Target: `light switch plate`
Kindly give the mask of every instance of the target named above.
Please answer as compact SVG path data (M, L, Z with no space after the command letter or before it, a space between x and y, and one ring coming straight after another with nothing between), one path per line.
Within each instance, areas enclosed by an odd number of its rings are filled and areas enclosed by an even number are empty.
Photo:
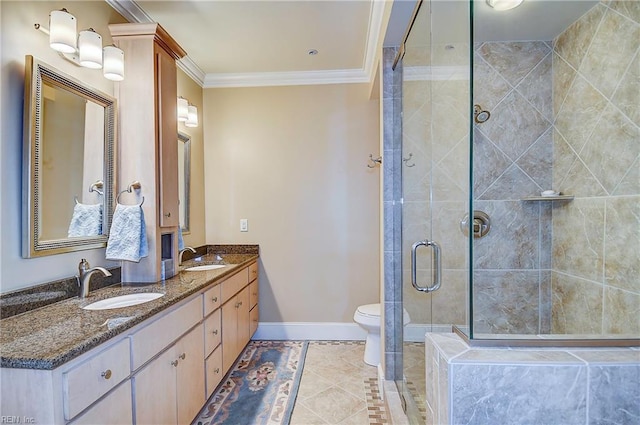
M248 232L248 219L240 219L240 231L243 232Z

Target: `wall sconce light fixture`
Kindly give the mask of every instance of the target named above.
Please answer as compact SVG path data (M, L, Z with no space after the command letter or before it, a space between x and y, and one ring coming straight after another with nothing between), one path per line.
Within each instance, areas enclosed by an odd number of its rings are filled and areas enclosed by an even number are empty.
M77 32L77 19L65 9L50 11L48 30L37 23L33 26L49 36L49 43L51 48L59 52L62 57L78 66L94 69L103 69L104 78L114 81L122 81L124 77L124 52L114 45L102 47L102 36L91 28Z
M179 122L186 122L188 119L188 107L189 105L188 100L180 96L178 99L177 109L178 119Z
M184 125L188 127L198 127L198 114L197 107L189 102L188 100L181 96L179 96L177 100L177 117L179 122L184 122Z
M188 117L186 121L185 122L185 126L190 127L197 127L198 125L198 113L197 108L194 104L189 104L188 107Z

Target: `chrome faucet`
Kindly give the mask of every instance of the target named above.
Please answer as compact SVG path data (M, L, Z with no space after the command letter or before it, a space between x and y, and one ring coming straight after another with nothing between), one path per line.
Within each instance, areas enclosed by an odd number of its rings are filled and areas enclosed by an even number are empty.
M79 264L78 268L79 272L78 279L78 283L80 288L79 293L79 298L83 299L87 297L89 293L90 281L92 274L99 271L106 277L112 276L111 272L106 269L102 267L98 267L90 268L89 262L85 259L82 259Z
M195 254L197 251L193 248L188 246L183 249L179 251L178 258L179 264L177 265L181 265L182 263L182 257L185 251L190 251Z

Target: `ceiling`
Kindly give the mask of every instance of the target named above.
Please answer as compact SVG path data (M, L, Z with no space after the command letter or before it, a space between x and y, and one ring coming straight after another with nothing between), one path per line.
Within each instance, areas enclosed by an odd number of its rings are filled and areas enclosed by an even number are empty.
M384 46L397 46L402 42L417 0L394 0L387 27L385 21L385 7L390 0L105 0L131 22L159 22L186 51L188 56L179 62L180 67L203 87L228 87L361 82L370 82L374 74L374 58L379 41L384 38ZM479 0L474 2L474 41L527 40L551 40L594 5L598 0L526 0L519 8L499 13ZM468 37L468 2L460 0L432 0L429 4L432 41L438 43L464 42ZM317 50L318 54L310 55L309 50Z

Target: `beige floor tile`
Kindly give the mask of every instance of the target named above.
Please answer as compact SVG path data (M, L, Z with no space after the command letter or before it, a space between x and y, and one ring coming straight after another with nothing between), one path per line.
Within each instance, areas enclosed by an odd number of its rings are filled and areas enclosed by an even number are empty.
M328 423L304 406L300 403L296 402L291 418L289 425L324 425Z
M334 382L324 378L313 371L307 369L306 365L305 365L297 396L301 401L320 392L325 390L334 385Z
M366 402L354 396L342 389L337 387L332 387L308 398L301 402L307 408L330 424L337 424L361 410L366 408Z
M369 414L366 408L359 411L353 415L347 418L340 422L340 425L363 425L369 424Z

